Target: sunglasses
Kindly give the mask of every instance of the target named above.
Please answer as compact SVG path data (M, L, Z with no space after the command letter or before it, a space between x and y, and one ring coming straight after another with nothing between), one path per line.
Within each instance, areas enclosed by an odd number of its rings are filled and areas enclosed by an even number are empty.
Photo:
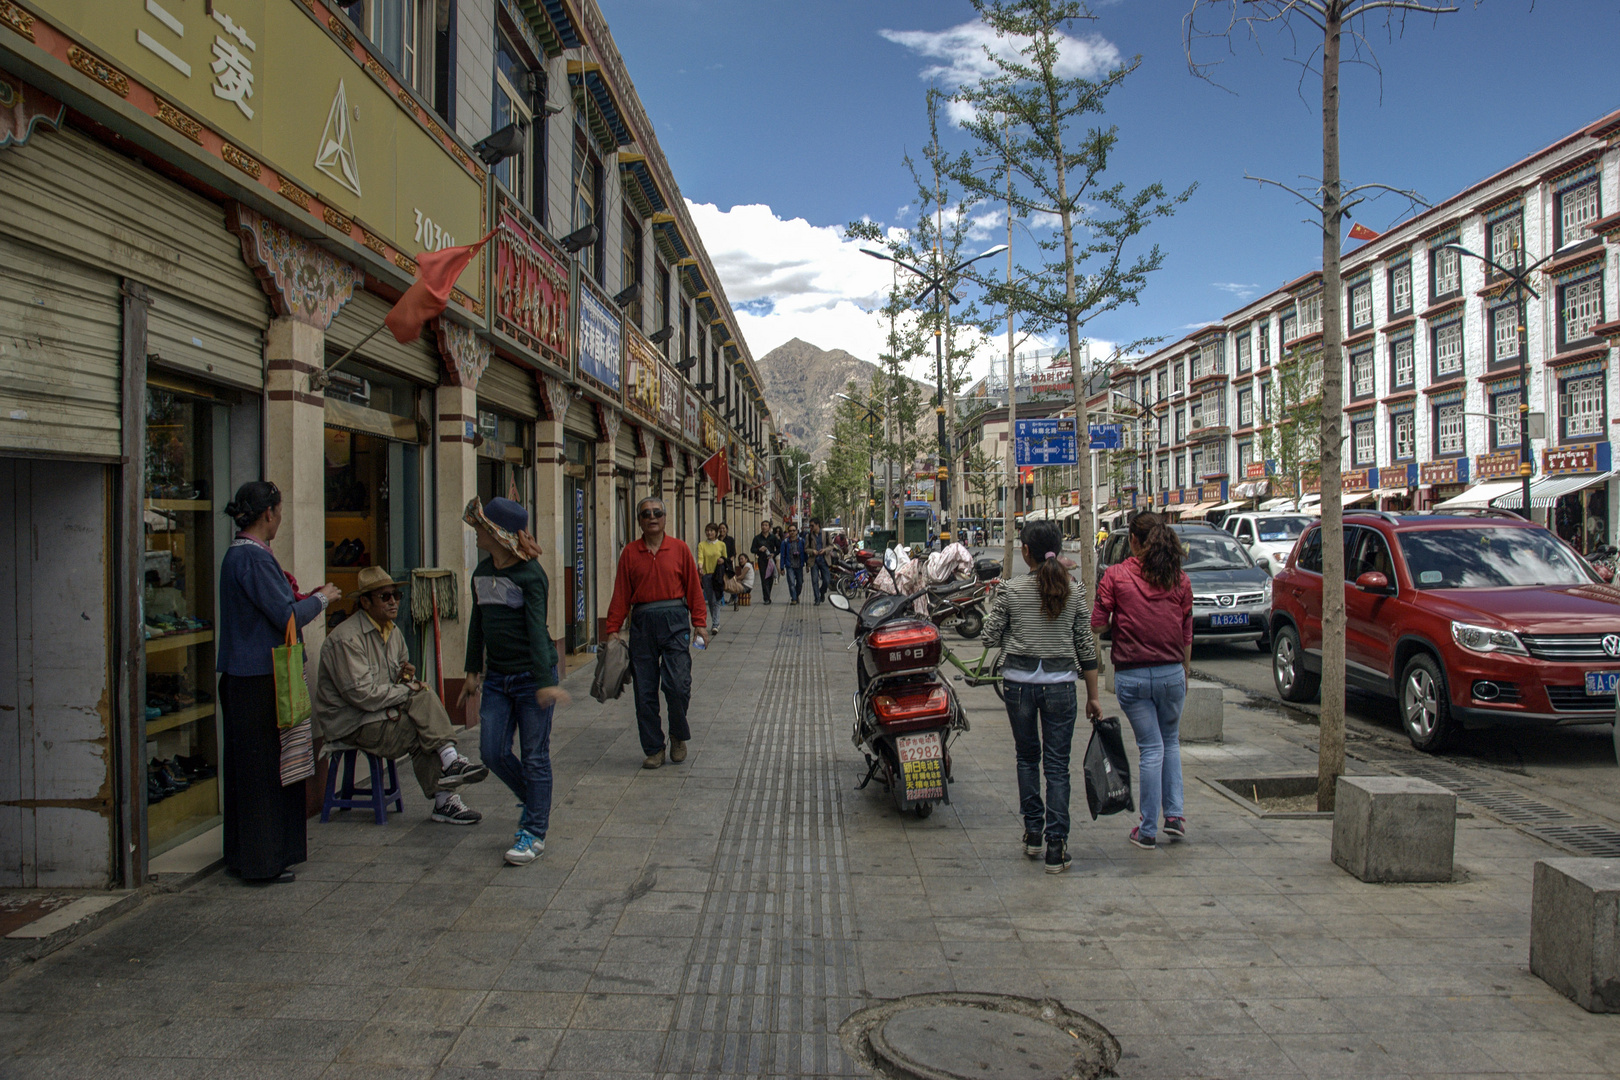
M649 509L639 512L638 517L644 519L653 519L665 517L665 510L657 510Z
M398 590L388 590L384 591L378 591L371 594L375 600L383 602L392 602L399 601L402 597L402 592Z

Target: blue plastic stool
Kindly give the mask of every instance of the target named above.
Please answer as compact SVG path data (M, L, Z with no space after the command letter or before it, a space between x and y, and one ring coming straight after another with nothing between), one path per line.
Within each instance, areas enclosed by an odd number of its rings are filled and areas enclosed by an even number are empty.
M403 803L395 761L386 761L386 786L384 782L384 760L376 755L350 746L328 745L328 773L321 815L321 823L327 823L334 808L341 810L357 808L373 810L376 824L385 825L390 807L396 812L403 813ZM364 753L369 765L371 786L357 791L355 785L356 758L359 753ZM337 788L337 775L340 768L345 772L341 792Z

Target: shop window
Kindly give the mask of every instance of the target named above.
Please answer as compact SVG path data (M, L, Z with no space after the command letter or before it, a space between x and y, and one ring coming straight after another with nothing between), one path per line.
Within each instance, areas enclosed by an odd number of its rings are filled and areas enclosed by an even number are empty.
M1602 437L1604 425L1604 375L1598 375L1562 380L1559 400L1562 437L1570 440Z
M1392 386L1395 390L1413 388L1415 377L1414 345L1412 338L1410 336L1391 343L1390 348L1391 362Z
M531 434L529 425L519 420L491 411L479 409L477 423L480 442L476 448L478 496L485 503L496 496L511 499L533 513Z
M1464 408L1461 402L1436 406L1434 410L1435 434L1435 457L1455 457L1465 454L1465 426Z
M215 499L230 497L216 489L216 447L227 447L227 408L166 390L150 387L147 397L142 608L146 641L145 699L147 834L150 853L157 854L215 825L219 819L219 739L214 700L216 587L218 563L231 534Z
M1390 269L1388 278L1389 292L1389 314L1391 318L1412 314L1412 270L1410 260Z
M1490 411L1494 418L1491 424L1493 449L1518 449L1521 445L1520 412L1521 394L1517 391L1495 394L1490 397Z
M1595 325L1601 321L1603 309L1602 279L1598 274L1559 287L1560 311L1560 344L1567 347L1592 338Z
M1601 216L1599 178L1595 176L1588 180L1557 194L1558 248L1586 238L1589 234L1588 226Z
M1394 458L1398 461L1409 461L1415 459L1415 412L1406 412L1394 416L1391 421Z
M1461 294L1461 273L1460 254L1455 250L1438 247L1430 250L1431 302L1438 302Z

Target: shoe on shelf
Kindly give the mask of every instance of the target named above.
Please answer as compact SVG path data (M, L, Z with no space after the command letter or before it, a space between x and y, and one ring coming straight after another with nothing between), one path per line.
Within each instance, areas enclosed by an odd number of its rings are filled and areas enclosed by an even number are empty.
M1046 842L1045 855L1045 872L1049 874L1057 874L1066 871L1072 863L1072 859L1069 855L1066 848L1066 841L1059 839L1051 839Z
M465 806L458 794L451 793L441 806L436 805L431 814L432 821L455 825L474 825L481 821L482 814ZM519 835L529 835L524 832Z
M1163 827L1163 831L1167 837L1179 840L1186 838L1186 820L1181 817L1166 817Z
M448 767L443 769L439 783L441 787L450 788L481 782L489 775L489 769L481 763L474 763L465 758L459 757Z
M662 766L665 760L665 750L661 749L649 755L644 760L642 768L646 769L656 769Z
M1143 835L1139 826L1132 829L1128 836L1129 841L1137 847L1148 850L1153 850L1157 846L1155 836Z
M1032 859L1040 857L1044 849L1044 840L1041 834L1037 832L1024 832L1023 837L1024 854Z
M669 760L676 763L683 762L686 758L687 754L686 747L686 742L681 740L672 740L669 750Z
M543 854L545 844L544 840L523 829L519 829L516 834L513 846L505 852L504 859L508 865L518 866L530 864Z

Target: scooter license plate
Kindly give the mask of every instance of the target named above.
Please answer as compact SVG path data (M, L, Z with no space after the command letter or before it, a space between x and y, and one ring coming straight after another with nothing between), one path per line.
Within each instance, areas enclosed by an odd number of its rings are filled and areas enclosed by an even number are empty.
M918 733L896 737L896 749L901 765L906 801L910 802L943 799L943 755L939 732Z
M1590 696L1610 695L1615 694L1620 683L1620 671L1597 671L1585 673L1585 693Z
M1246 626L1249 622L1249 617L1247 613L1239 613L1221 614L1217 613L1210 616L1212 627Z

